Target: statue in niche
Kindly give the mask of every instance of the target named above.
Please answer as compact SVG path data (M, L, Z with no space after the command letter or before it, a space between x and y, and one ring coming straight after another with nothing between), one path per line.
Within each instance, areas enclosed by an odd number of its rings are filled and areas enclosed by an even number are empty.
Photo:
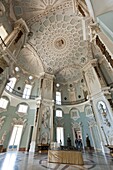
M45 144L49 143L48 142L49 134L50 128L49 130L50 116L50 108L48 107L44 107L46 108L42 109L42 116L41 125L40 136L40 140L39 138L40 143Z
M40 142L42 144L48 144L48 133L47 132L43 132L41 135Z
M105 126L111 127L110 119L108 110L107 109L106 105L103 101L99 101L98 108L98 109L100 112L103 118L103 123L107 125Z
M44 112L43 110L42 117L42 126L45 128L49 128L49 122L50 114L50 110L48 106L45 110Z
M107 112L106 114L105 109L102 103L100 103L100 107L102 111L102 114L105 118L107 116Z

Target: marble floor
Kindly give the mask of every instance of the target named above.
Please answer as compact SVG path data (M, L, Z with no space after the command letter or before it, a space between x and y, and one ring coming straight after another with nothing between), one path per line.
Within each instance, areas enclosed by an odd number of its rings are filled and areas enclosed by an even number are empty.
M23 152L15 152L11 151L13 152L1 153L0 156L0 170L47 170L45 169L52 170L90 170L88 169L95 170L113 170L113 158L108 154L104 154L100 152L83 152L84 165L82 166L75 165L63 164L49 163L47 160L47 154L34 154Z

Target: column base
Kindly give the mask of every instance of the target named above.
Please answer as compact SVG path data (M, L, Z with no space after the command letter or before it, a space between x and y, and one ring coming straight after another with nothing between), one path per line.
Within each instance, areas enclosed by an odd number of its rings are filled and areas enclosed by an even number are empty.
M29 152L33 152L34 153L35 152L35 148L36 142L34 141L32 141L30 145L30 147Z

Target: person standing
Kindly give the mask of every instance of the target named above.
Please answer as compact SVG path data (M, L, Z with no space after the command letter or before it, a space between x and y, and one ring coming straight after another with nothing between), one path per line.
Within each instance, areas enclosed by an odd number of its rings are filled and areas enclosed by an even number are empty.
M60 138L60 146L62 146L62 142Z
M75 142L76 148L78 151L78 139L76 137Z
M91 146L90 140L88 135L88 133L86 136L86 145L90 150Z
M78 149L80 149L81 150L83 145L82 144L82 140L80 135L79 134L78 143Z

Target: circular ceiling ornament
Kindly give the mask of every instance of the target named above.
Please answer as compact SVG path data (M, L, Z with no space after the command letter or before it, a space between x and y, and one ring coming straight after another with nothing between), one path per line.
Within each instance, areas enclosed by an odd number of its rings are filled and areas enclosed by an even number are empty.
M54 42L55 48L59 50L61 50L65 48L66 46L66 40L62 37L57 38Z

